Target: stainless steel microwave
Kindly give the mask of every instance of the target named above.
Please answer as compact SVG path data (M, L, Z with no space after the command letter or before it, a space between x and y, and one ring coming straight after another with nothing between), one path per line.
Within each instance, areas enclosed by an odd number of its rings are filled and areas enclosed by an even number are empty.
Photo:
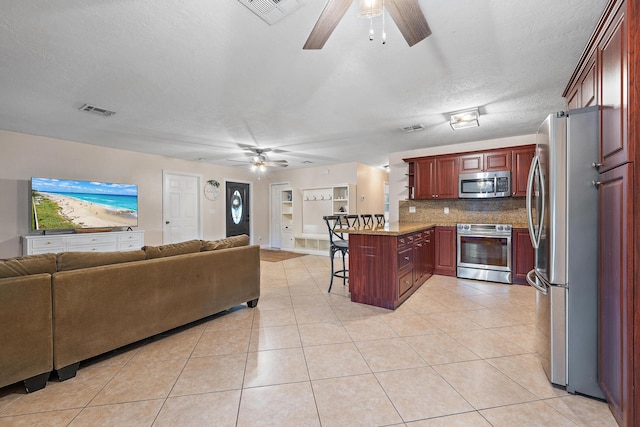
M511 171L498 171L496 172L464 173L459 175L459 198L490 198L511 197Z

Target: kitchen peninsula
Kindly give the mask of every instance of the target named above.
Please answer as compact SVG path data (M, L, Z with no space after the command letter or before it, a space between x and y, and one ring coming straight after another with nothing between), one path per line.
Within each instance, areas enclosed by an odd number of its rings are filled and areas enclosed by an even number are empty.
M352 301L392 309L397 308L433 274L434 268L435 245L434 234L435 224L415 223L391 223L384 226L365 229L350 229L345 231L349 233L349 288Z

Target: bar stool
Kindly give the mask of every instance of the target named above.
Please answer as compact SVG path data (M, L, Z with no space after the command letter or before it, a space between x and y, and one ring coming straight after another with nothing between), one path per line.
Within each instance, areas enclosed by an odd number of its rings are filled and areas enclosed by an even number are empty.
M363 227L366 228L373 228L374 224L373 215L369 214L361 214L361 216L363 223Z
M385 223L385 219L384 214L375 214L376 224L378 226L384 226Z
M356 214L352 214L350 215L344 215L343 218L348 228L359 228L360 226L360 220L358 215Z
M346 285L346 281L348 278L348 270L345 263L345 257L348 252L348 241L344 239L343 233L339 231L344 226L342 217L338 215L334 215L330 216L323 216L323 219L328 227L330 247L331 273L330 284L328 290L329 294L332 287L334 277L343 278L343 286ZM336 252L340 252L342 256L342 270L334 271L334 259Z

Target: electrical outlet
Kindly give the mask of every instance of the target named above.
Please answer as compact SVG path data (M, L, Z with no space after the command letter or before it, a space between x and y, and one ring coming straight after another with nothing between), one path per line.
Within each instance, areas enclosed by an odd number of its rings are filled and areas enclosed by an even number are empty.
M258 239L258 241L262 241L262 236L259 236Z
M449 207L444 207L444 214L447 214L448 216L449 212Z
M414 206L410 206L409 209L409 213L416 213L416 207Z

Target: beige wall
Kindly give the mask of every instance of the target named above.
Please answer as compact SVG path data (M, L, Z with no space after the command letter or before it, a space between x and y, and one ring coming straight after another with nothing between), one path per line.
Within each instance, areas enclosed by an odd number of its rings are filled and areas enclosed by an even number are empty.
M20 236L29 232L29 180L31 176L130 183L139 185L139 230L145 230L145 244L162 245L162 171L203 175L202 180L216 179L223 184L227 180L252 183L252 240L256 243L267 244L269 232L268 215L268 184L265 179L257 180L248 169L214 165L202 162L181 160L54 139L0 130L0 193L2 200L0 207L0 258L16 256L21 254ZM224 196L212 202L202 197L201 211L203 220L202 239L217 239L225 236L225 209Z
M406 158L428 156L489 149L532 144L535 144L535 134L526 135L496 139L460 144L427 148L401 152L391 153L389 160L390 170L389 174L390 200L390 222L399 221L399 202L407 199L408 195L407 190L407 179L408 165L401 159Z
M357 214L369 214L384 213L384 183L388 181L388 174L386 170L359 164L357 170L357 194L358 198L357 205Z

